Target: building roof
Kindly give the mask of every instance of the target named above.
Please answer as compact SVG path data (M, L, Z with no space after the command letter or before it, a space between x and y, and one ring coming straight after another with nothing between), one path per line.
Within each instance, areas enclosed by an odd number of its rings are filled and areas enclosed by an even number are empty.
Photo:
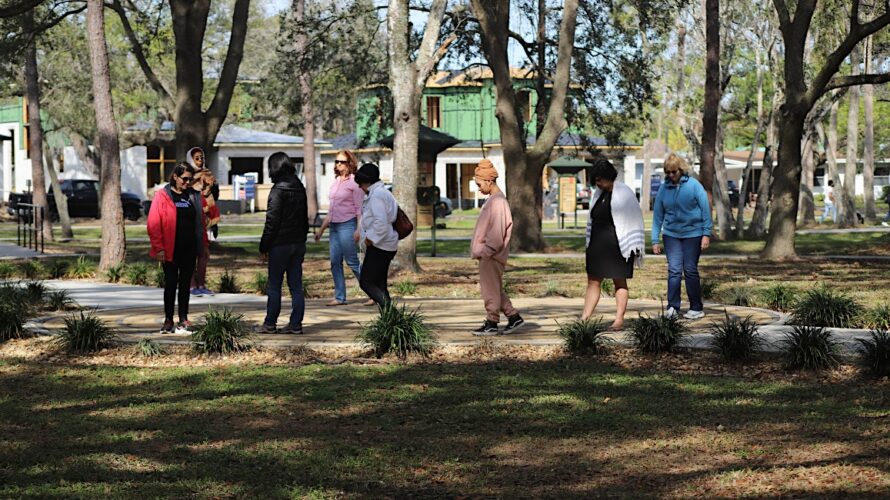
M448 70L438 71L430 75L426 84L426 88L435 88L465 86L482 86L482 80L492 79L493 75L492 70L487 67L480 67L476 66L465 70ZM510 68L510 75L512 79L531 79L535 77L535 73L532 69L518 68ZM550 79L548 78L546 83L550 84Z
M255 130L250 129L231 124L221 127L214 142L214 146L229 145L286 146L301 146L305 143L302 137ZM325 141L317 138L314 142L317 145L328 146L330 141Z
M557 141L555 147L568 148L572 147L583 148L587 147L606 148L610 146L605 138L568 133L564 132ZM368 144L360 147L355 134L348 134L333 138L328 141L331 147L324 149L323 154L345 149L352 150L377 150L381 148L380 143ZM460 141L447 149L462 150L501 147L500 141L484 142L477 140ZM529 144L534 144L534 137L529 137ZM434 129L428 129L432 132L443 135ZM635 145L626 145L626 147L638 147Z

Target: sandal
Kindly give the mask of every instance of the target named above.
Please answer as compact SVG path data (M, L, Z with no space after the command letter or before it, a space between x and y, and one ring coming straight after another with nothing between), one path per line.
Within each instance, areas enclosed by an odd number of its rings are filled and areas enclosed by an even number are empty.
M369 299L362 304L364 306L372 306L376 304L376 303L373 299Z

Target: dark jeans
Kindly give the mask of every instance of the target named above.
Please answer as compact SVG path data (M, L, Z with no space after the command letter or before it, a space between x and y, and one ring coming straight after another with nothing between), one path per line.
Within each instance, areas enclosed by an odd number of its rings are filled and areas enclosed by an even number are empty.
M184 321L188 319L188 313L190 293L189 286L196 266L196 257L195 253L179 255L179 252L174 252L174 260L170 262L165 261L163 265L165 281L164 286L164 301L165 319L172 321L174 312L174 301L176 297L178 288L178 299L179 305L178 310L179 320Z
M367 247L360 274L360 287L365 293L381 307L391 302L390 296L387 283L389 267L396 253L379 249L375 247Z
M302 284L302 266L306 248L305 243L275 245L269 250L268 260L267 311L264 324L268 326L276 326L281 307L281 290L285 271L287 275L287 281L291 296L291 307L290 324L291 328L298 329L302 328L305 306Z
M681 278L685 276L686 289L690 304L690 309L696 311L703 311L703 305L701 295L701 284L698 269L698 262L701 252L702 236L691 238L676 238L668 236L663 236L664 248L668 263L668 306L680 311L681 297L680 293L681 287Z

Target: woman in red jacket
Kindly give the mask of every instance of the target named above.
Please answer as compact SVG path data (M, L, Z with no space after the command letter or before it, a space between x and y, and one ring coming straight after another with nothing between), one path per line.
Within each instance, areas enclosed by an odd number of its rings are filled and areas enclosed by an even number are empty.
M207 252L207 238L204 211L204 201L201 194L190 188L196 171L188 163L178 163L174 168L168 185L156 191L151 206L148 218L147 227L151 245L150 256L163 263L165 276L164 297L165 320L161 333L174 333L173 312L178 286L179 314L179 322L175 328L175 333L190 333L191 325L188 319L189 287L194 272L198 252Z

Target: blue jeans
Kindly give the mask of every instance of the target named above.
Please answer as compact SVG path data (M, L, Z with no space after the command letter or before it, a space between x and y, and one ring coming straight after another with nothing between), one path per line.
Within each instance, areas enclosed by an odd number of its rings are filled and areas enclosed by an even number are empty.
M690 310L697 311L703 311L703 305L701 295L701 284L698 269L698 262L701 252L701 245L702 237L684 238L675 238L667 235L663 236L664 248L668 263L668 306L680 311L681 295L681 278L685 276L686 289L690 304Z
M837 211L835 205L829 205L825 204L823 213L820 218L819 222L822 223L830 213L832 218L833 222L837 223Z
M343 265L344 258L357 280L360 280L360 264L357 253L357 245L354 239L354 233L357 227L357 220L353 219L339 223L331 223L329 235L330 241L330 261L334 284L334 298L339 302L346 302L346 286Z
M287 275L287 282L291 295L292 309L290 319L290 326L295 329L301 328L305 307L302 284L302 266L306 248L305 243L274 245L269 252L268 260L267 311L264 324L268 326L275 326L281 309L281 290L285 271Z

